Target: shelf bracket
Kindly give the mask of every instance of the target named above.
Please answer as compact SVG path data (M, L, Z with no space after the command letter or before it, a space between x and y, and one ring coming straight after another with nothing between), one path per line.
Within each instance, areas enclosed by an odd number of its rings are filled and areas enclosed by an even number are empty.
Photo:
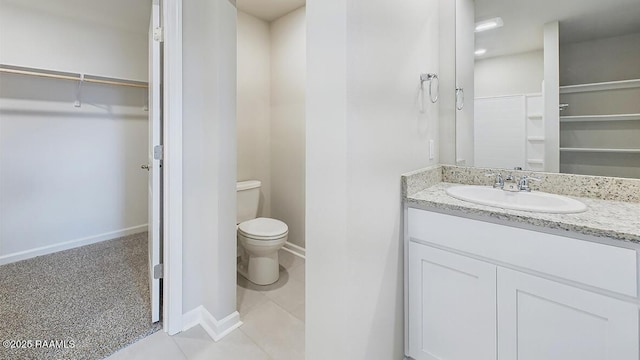
M148 87L145 92L145 98L144 102L143 111L148 112L149 110L149 95L150 93Z
M80 74L80 79L79 79L76 91L76 100L74 104L75 107L80 108L82 104L81 98L82 92L82 84L84 81L84 74Z

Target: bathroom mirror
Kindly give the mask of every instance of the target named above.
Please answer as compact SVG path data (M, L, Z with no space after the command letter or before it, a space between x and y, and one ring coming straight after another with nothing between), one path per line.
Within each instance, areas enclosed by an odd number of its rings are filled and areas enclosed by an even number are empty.
M443 111L455 111L455 160L448 161L460 165L609 176L640 178L640 0L536 0L455 0L455 95L455 107Z

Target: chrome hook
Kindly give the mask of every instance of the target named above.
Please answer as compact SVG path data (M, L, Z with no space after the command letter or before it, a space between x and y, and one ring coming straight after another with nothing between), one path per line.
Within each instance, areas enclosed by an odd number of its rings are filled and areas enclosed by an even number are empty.
M424 90L424 82L429 82L429 93L430 101L435 104L438 100L439 94L439 79L437 74L431 73L425 73L420 75L420 79L421 89ZM433 89L433 80L436 80L436 86L435 97L434 99L432 87Z

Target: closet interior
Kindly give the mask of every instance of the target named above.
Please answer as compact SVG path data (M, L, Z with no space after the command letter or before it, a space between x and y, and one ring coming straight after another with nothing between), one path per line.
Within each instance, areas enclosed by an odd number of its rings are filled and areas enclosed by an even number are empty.
M0 314L13 320L0 323L0 333L24 338L43 339L56 335L61 340L74 341L75 348L53 349L46 356L53 358L101 358L161 328L161 324L151 322L147 247L149 172L142 168L149 160L149 69L151 0L140 1L2 0L0 6L0 296ZM20 359L34 354L23 351L9 354L7 358ZM31 285L18 283L15 279L29 279Z

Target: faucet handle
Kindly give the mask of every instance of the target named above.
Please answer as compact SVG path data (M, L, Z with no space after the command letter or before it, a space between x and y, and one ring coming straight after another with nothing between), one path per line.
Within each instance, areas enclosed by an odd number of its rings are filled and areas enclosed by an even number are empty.
M522 191L530 192L531 190L529 186L529 181L532 180L538 182L542 181L540 178L532 177L525 175L523 175L518 183L518 188L521 192Z
M538 178L525 175L523 175L521 179L522 180L532 180L537 182L541 182L543 180L539 178Z

